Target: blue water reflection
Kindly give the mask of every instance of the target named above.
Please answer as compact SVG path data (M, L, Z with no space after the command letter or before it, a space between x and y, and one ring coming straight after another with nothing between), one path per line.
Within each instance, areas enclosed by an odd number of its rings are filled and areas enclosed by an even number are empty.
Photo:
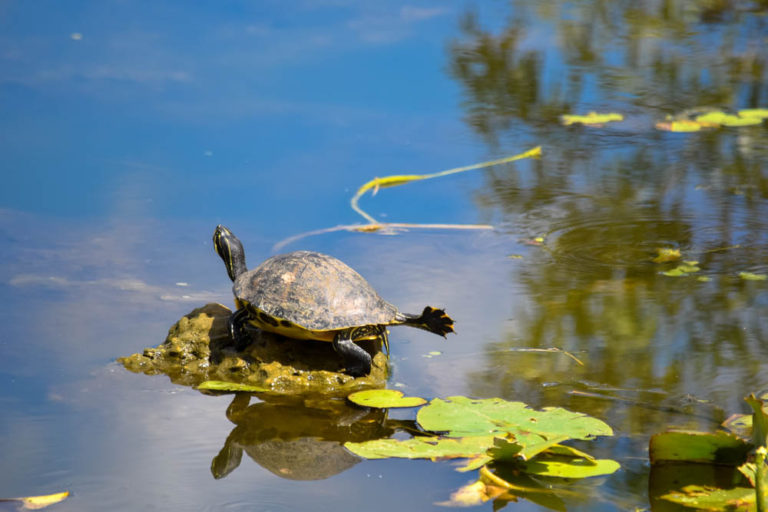
M295 234L363 221L348 206L356 188L376 176L434 172L544 146L544 158L379 191L362 199L364 209L383 222L494 224L495 231L414 230L394 236L343 232L302 238L285 246L331 253L362 273L384 297L408 312L429 304L447 308L459 333L446 341L412 329L392 329L392 386L429 397L457 394L524 400L536 406L560 405L599 416L616 427L617 437L597 443L596 452L622 461L623 473L587 484L589 499L568 504L582 510L622 510L648 506L647 436L671 424L708 429L742 406L740 397L766 387L767 294L763 283L739 279L739 272L768 273L768 138L766 126L672 135L654 128L666 115L705 105L735 109L768 105L765 3L708 4L611 2L352 2L344 0L205 4L118 1L54 3L5 2L0 9L0 148L3 156L0 219L0 497L74 491L58 510L145 509L426 510L471 479L444 463L402 461L362 462L324 481L285 481L246 457L225 479L213 480L210 464L234 426L225 415L231 397L211 397L171 384L167 378L128 374L114 359L159 344L177 318L208 302L232 303L229 282L209 240L215 224L225 223L242 238L252 266L272 254L274 245ZM702 271L689 279L666 277L652 259L660 246L680 249L684 259L697 259ZM592 111L621 111L626 121L594 129L560 126L559 115ZM586 366L560 354L519 351L557 346L572 351ZM517 508L542 510L529 501Z

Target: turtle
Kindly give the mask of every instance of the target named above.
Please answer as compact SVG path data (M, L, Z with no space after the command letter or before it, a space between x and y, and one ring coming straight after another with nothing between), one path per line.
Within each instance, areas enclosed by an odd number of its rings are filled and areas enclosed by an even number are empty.
M372 359L370 354L355 343L364 340L381 340L389 355L387 326L405 325L422 329L444 337L454 331L452 319L441 309L426 306L420 314L406 314L382 298L362 276L340 260L322 253L303 250L272 256L253 270L248 271L242 242L227 228L219 224L212 235L214 248L225 264L228 275L232 281L236 307L229 320L229 330L238 351L245 349L250 341L245 329L249 325L298 340L318 340L330 342L337 353L344 358L347 373L355 377L370 374Z

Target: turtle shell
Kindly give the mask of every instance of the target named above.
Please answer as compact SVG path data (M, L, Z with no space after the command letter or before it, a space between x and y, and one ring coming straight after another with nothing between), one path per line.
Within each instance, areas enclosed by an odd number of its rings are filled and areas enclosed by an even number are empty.
M278 320L285 320L310 331L329 331L359 326L391 324L398 312L396 307L383 300L363 277L338 259L321 253L306 251L297 251L272 257L253 270L244 273L237 278L233 287L234 294L238 299Z

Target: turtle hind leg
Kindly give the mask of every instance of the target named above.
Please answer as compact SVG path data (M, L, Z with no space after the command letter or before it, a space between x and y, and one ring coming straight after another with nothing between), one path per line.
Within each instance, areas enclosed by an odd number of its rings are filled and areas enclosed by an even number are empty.
M334 349L338 353L345 359L346 368L346 372L355 377L359 377L370 373L372 363L372 359L369 353L361 347L354 343L353 338L355 329L344 329L336 334L332 343Z
M443 309L433 308L427 305L424 309L421 315L399 314L397 320L403 324L422 329L439 335L445 337L448 333L455 332L453 327L454 321L447 315Z

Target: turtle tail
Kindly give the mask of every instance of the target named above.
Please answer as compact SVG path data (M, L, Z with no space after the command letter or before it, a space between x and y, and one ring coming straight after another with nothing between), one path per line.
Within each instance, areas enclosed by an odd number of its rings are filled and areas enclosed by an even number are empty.
M439 335L445 337L448 333L455 332L453 327L454 321L447 315L443 309L434 308L427 306L420 315L416 315L402 314L402 324L419 328Z

